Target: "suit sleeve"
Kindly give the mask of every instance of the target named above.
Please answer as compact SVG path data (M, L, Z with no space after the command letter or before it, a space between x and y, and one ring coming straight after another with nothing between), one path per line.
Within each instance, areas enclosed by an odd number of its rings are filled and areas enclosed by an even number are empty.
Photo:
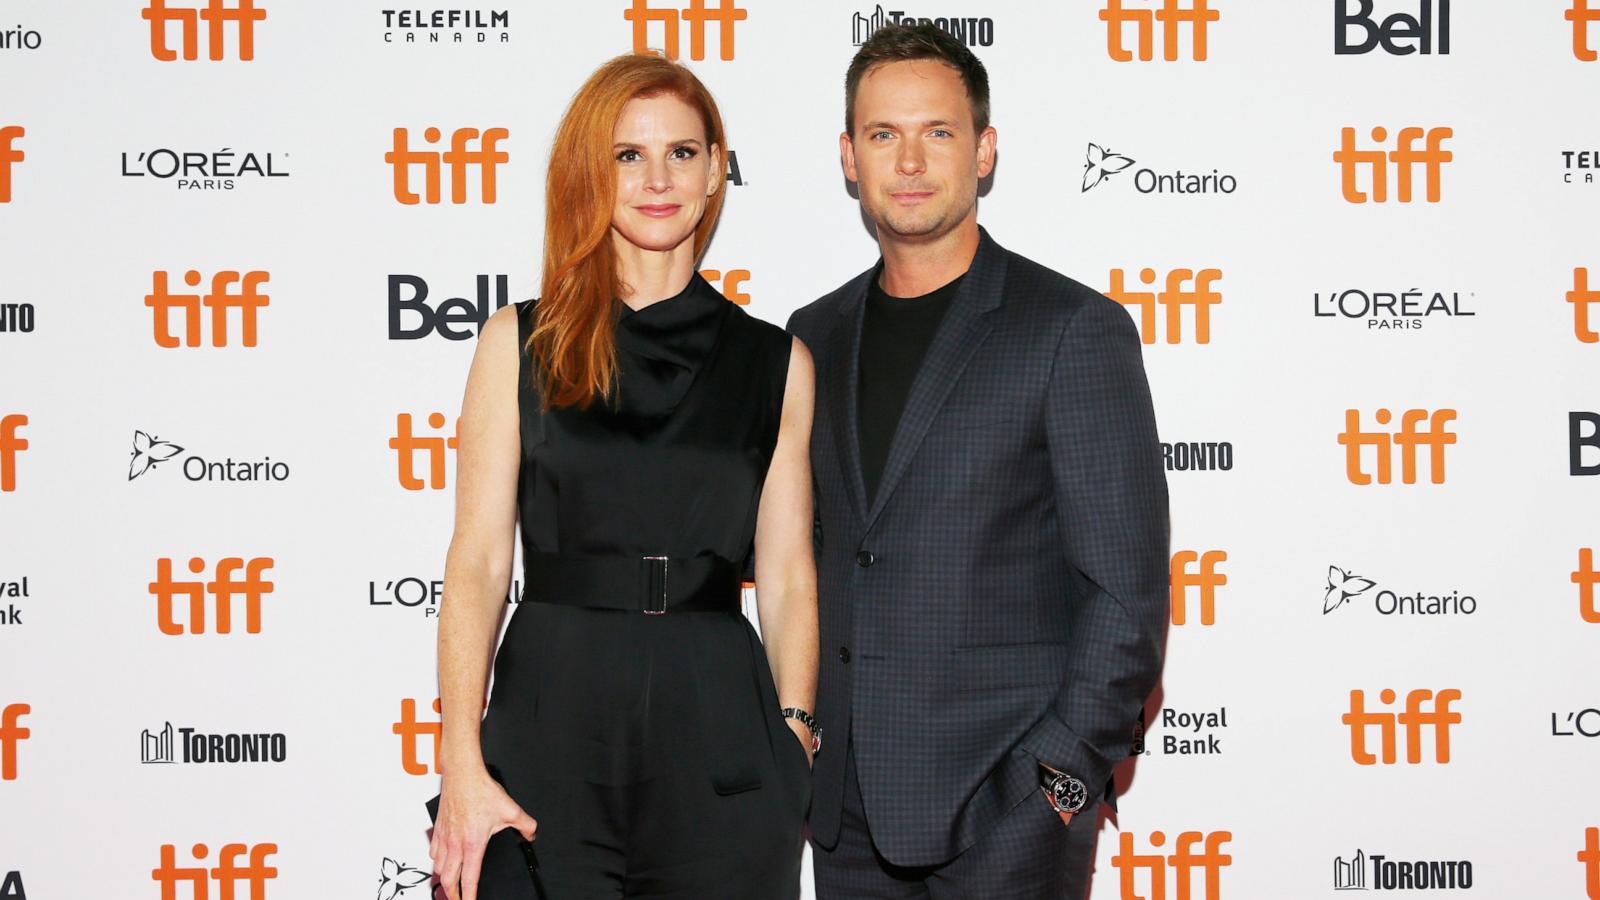
M1047 714L1025 735L1021 746L1044 764L1082 780L1092 795L1109 781L1113 766L1128 754L1138 713L1159 678L1169 606L1168 498L1151 398L1135 326L1121 306L1095 293L1067 322L1058 345L1046 396L1046 429L1065 559L1083 579L1074 599L1063 598L1062 614L1069 618L1070 659L1064 680Z

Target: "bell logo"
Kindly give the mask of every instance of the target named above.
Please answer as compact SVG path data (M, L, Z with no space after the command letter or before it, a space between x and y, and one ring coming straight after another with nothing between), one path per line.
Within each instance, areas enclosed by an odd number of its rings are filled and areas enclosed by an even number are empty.
M1405 710L1401 712L1366 712L1364 691L1354 689L1350 693L1350 709L1340 720L1351 728L1351 758L1359 765L1396 764L1397 724L1404 727L1406 738L1406 763L1419 765L1423 760L1423 727L1431 726L1434 732L1435 762L1447 765L1450 761L1449 727L1462 721L1461 713L1450 709L1450 704L1461 699L1461 692L1456 689L1444 689L1436 693L1427 689L1417 689L1407 693ZM1367 749L1368 728L1374 726L1379 729L1381 758ZM1386 705L1395 703L1396 691L1386 688L1379 693L1379 700Z
M690 60L705 60L706 25L710 21L718 24L720 60L734 60L735 23L748 19L748 10L736 6L736 0L718 0L718 8L708 9L705 0L689 0L688 8L680 9L650 9L649 0L632 0L631 6L623 12L624 19L632 23L634 53L651 50L649 34L651 22L660 22L664 30L663 52L668 59L680 59L679 24L680 18L689 25Z
M1169 344L1182 343L1182 308L1190 305L1194 310L1194 343L1208 344L1210 339L1210 308L1223 302L1221 294L1213 290L1213 286L1222 276L1220 269L1173 269L1166 274L1164 291L1130 291L1125 288L1125 271L1113 268L1110 272L1110 286L1106 296L1126 306L1136 306L1139 310L1138 320L1142 343L1149 345L1156 342L1156 306L1158 302L1165 310L1165 341ZM1155 269L1145 268L1138 273L1141 284L1153 287L1158 276ZM1185 285L1193 283L1193 289L1186 290Z
M1342 190L1345 200L1355 204L1388 202L1387 164L1392 161L1396 167L1397 201L1401 203L1413 202L1413 169L1418 164L1425 166L1426 200L1431 203L1439 202L1442 165L1453 160L1453 152L1441 148L1443 142L1453 136L1453 130L1447 126L1425 129L1418 127L1401 127L1397 139L1397 150L1356 150L1355 128L1341 128L1341 146L1332 156L1341 169ZM1363 167L1370 171L1370 188L1364 192L1358 185L1358 170ZM1388 130L1380 126L1371 130L1372 139L1382 145L1388 138ZM1415 146L1418 139L1425 139L1425 150Z
M1182 550L1172 556L1170 565L1171 603L1171 625L1184 626L1188 620L1187 588L1198 587L1200 624L1207 627L1215 624L1215 597L1217 587L1228 583L1227 575L1217 571L1217 565L1227 560L1227 552L1220 550L1209 550L1201 554L1193 550ZM1198 561L1199 571L1192 570Z
M398 127L393 130L394 145L383 157L393 168L393 190L395 199L404 205L440 204L442 166L449 165L450 171L452 204L467 204L467 183L468 167L474 165L480 167L480 191L482 204L496 203L496 173L498 165L509 161L509 153L496 149L496 143L509 137L508 128L494 127L483 130L467 127L456 129L451 135L450 150L410 150L408 129ZM409 172L413 165L422 165L424 172L424 198L410 189ZM426 143L436 146L443 133L431 125L422 132ZM474 140L478 142L478 149L468 149Z
M1208 0L1162 0L1160 9L1123 9L1123 0L1106 0L1106 6L1098 12L1098 18L1107 23L1107 47L1110 58L1119 62L1130 62L1136 57L1123 44L1124 26L1131 22L1137 30L1138 60L1152 61L1155 23L1162 24L1163 60L1177 61L1179 51L1179 29L1181 24L1189 24L1194 61L1207 60L1207 25L1220 19L1220 11L1208 7Z
M1135 852L1135 835L1124 830L1120 835L1120 850L1111 858L1112 867L1120 872L1120 900L1167 900L1167 868L1172 868L1176 900L1221 900L1220 884L1222 868L1230 866L1233 860L1232 856L1222 852L1222 847L1233 839L1230 831L1204 833L1196 831L1182 832L1176 837L1175 852L1165 856L1158 850L1166 844L1166 835L1160 831L1151 832L1148 843L1159 852L1140 854ZM1195 895L1192 888L1193 873L1197 870L1203 872L1203 893ZM1148 872L1148 893L1141 893L1135 876L1141 869ZM1204 850L1197 853L1196 844L1203 844Z
M1600 9L1591 8L1588 0L1572 0L1572 6L1564 14L1564 18L1573 23L1573 53L1579 61L1592 62L1600 59L1600 55L1589 41L1590 26L1600 20Z
M17 482L17 455L29 447L29 442L26 438L18 437L17 430L28 424L29 420L26 414L13 413L0 417L0 492L15 492Z
M1457 443L1457 434L1446 430L1446 425L1456 419L1456 410L1444 409L1431 412L1423 409L1406 410L1401 414L1401 429L1392 435L1386 431L1363 432L1360 425L1360 411L1353 409L1346 409L1346 429L1338 435L1338 442L1346 447L1346 467L1348 480L1355 485L1371 485L1375 479L1362 465L1362 447L1373 446L1376 452L1376 483L1392 484L1391 446L1400 445L1402 479L1403 484L1415 484L1419 445L1429 446L1430 478L1432 484L1443 484L1445 480L1445 447ZM1384 426L1391 422L1392 416L1390 410L1379 408L1374 415L1377 423ZM1424 421L1427 430L1418 430Z
M408 698L402 700L400 720L393 724L392 732L400 737L401 747L401 766L407 774L414 775L440 774L439 762L442 721L417 721L416 700ZM419 756L419 737L428 737L431 750L431 761L424 761ZM432 702L433 712L442 714L441 700L437 698Z
M1595 566L1595 552L1593 548L1580 548L1579 554L1578 568L1571 573L1570 581L1578 586L1580 616L1584 622L1591 624L1600 624L1600 603L1597 599L1596 585L1600 583L1600 575Z
M720 281L719 289L726 299L738 305L748 305L751 300L749 293L740 292L740 287L750 279L752 273L747 269L730 269L725 272L717 269L702 269L699 274L709 282L716 284Z
M257 347L257 312L270 304L270 297L258 289L270 279L268 272L259 270L246 272L223 270L213 274L208 294L169 292L169 273L160 270L153 273L152 293L145 296L144 304L152 310L154 341L162 348L197 347L202 343L202 307L210 311L210 347L228 347L228 310L239 309L239 343L245 347ZM199 286L204 279L199 271L189 270L183 274L183 283L192 288ZM181 334L173 334L172 312L175 307L182 310ZM236 284L239 293L229 293Z
M1586 896L1591 900L1600 900L1600 828L1590 827L1585 830L1585 847L1577 853L1577 860L1584 866Z
M15 146L15 141L25 135L25 127L18 125L0 126L0 203L9 203L12 199L12 171L13 165L25 159L25 153Z
M31 713L31 705L24 703L11 703L0 708L0 781L12 781L18 778L18 744L31 736L31 729L19 725L20 719Z
M277 878L279 871L275 866L267 866L267 858L279 853L276 843L255 844L231 843L222 846L218 854L218 864L208 870L203 863L211 851L205 843L196 843L190 849L193 859L203 864L191 867L178 867L176 859L176 845L164 844L160 846L160 866L151 871L151 878L161 886L160 900L209 900L208 879L217 881L219 900L266 900L266 881ZM181 882L191 887L185 897L179 898L178 887ZM248 895L242 895L236 887L241 880L248 884ZM248 864L240 866L240 858L248 856Z
M1378 22L1374 22L1374 0L1335 0L1335 55L1366 54L1379 46L1392 55L1405 56L1417 53L1428 55L1434 53L1435 15L1437 11L1437 53L1447 56L1450 52L1450 0L1437 0L1437 9L1435 0L1420 0L1415 17L1399 11ZM1352 27L1364 35L1354 43L1349 40Z
M1569 411L1569 471L1571 476L1591 476L1600 475L1600 458L1593 462L1584 462L1585 450L1593 450L1600 454L1600 413L1589 411Z
M237 0L237 6L229 6L225 0L209 0L203 8L169 7L165 0L150 0L139 15L150 23L150 46L152 55L159 61L175 61L179 56L167 43L167 25L174 21L180 24L182 59L192 61L198 58L198 23L203 20L207 26L208 54L210 60L223 60L225 47L224 32L227 22L236 23L239 59L246 62L254 59L254 24L267 18L266 10L255 7L254 0Z
M448 436L415 436L412 431L413 420L410 413L399 413L397 417L396 435L389 440L388 446L397 452L399 484L407 490L444 489L446 485L445 467L447 450L455 450L458 445L458 435L453 433ZM415 474L415 459L418 452L426 453L428 478L426 482ZM433 412L427 418L428 426L436 430L444 427L447 418L441 413Z
M207 594L214 599L216 634L226 634L232 631L232 602L235 595L242 595L245 603L246 633L253 634L261 633L261 605L263 596L274 591L274 582L265 580L264 575L274 564L273 558L255 558L229 557L217 561L214 580L175 581L173 577L173 559L158 558L156 580L148 584L148 591L157 601L158 626L163 635L183 635L186 631L175 615L177 597L187 598L188 634L206 633ZM204 558L192 557L186 565L190 573L199 574L207 570ZM245 574L241 581L234 578L241 571Z
M1576 267L1574 271L1574 288L1566 294L1566 301L1574 305L1574 334L1581 343L1600 343L1600 333L1597 333L1589 318L1590 306L1600 301L1600 290L1591 289L1589 283L1589 270L1585 267Z

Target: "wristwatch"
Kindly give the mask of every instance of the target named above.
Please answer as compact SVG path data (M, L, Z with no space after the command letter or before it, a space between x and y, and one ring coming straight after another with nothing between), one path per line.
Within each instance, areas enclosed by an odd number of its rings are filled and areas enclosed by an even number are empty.
M795 719L805 726L811 734L811 752L813 756L820 752L821 742L821 730L813 716L805 710L793 707L786 707L781 710L782 717Z
M1041 765L1040 770L1040 783L1055 810L1063 814L1076 814L1085 807L1088 797L1086 787L1082 781L1064 773L1054 771Z

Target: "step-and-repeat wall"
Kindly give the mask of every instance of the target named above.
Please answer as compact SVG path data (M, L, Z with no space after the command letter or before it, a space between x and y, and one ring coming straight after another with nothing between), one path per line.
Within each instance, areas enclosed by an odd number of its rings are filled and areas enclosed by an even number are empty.
M536 293L547 148L564 104L595 65L618 52L655 47L690 64L722 102L732 149L726 213L704 267L729 300L774 323L874 262L876 250L837 161L844 70L856 46L883 20L930 18L974 48L990 70L1000 159L979 216L999 242L1121 300L1139 327L1166 451L1173 512L1171 624L1165 680L1148 704L1141 752L1120 768L1121 813L1102 816L1092 897L1155 900L1334 897L1342 889L1508 898L1600 898L1600 523L1600 9L1582 0L1037 0L826 0L597 0L416 7L350 0L6 0L0 4L0 898L300 899L428 897L425 799L437 791L438 720L434 643L453 499L456 418L478 326L498 306Z

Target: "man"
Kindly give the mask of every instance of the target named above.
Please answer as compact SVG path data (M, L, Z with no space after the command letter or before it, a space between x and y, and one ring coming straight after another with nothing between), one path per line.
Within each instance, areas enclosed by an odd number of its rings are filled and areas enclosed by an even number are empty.
M1158 678L1167 610L1167 494L1149 393L1132 317L1101 294L1000 247L976 222L977 185L996 163L986 72L970 50L932 26L884 27L862 46L848 71L842 163L878 233L880 264L793 315L788 327L810 347L817 364L817 408L812 442L822 655L817 716L827 743L816 759L811 823L819 900L847 898L1082 898L1092 860L1098 804L1116 763L1128 754L1140 707ZM1072 178L1062 171L1028 173L1029 189L1063 195Z

